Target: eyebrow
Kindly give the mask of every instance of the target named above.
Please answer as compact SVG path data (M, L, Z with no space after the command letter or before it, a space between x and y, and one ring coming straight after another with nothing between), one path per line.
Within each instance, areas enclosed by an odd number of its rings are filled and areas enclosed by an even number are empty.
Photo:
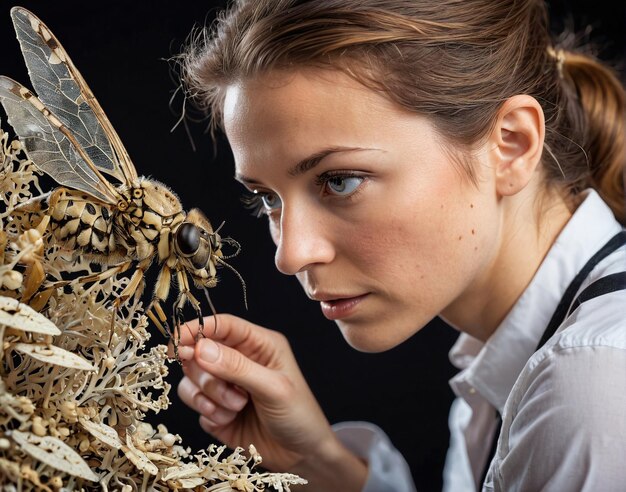
M304 174L318 165L323 159L332 154L350 152L366 151L375 150L381 150L374 148L333 146L316 152L301 160L287 171L289 176L294 177ZM240 174L236 174L235 179L243 183L255 183L256 181Z

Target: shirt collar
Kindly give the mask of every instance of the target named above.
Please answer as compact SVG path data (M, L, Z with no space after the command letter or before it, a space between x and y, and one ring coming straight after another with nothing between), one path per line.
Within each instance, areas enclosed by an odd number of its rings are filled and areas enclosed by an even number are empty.
M610 209L593 189L585 191L587 195L557 238L527 288L487 342L483 343L467 334L462 333L450 352L450 361L462 371L450 380L450 385L457 395L465 399L471 405L471 400L481 396L502 413L505 402L518 376L533 352L562 296L570 283L591 256L621 229Z

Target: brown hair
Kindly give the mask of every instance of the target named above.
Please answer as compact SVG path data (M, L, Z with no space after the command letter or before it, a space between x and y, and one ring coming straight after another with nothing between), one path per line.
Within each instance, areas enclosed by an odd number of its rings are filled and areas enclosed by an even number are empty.
M212 28L195 37L183 57L183 78L188 94L202 108L209 111L214 125L221 126L224 90L233 81L251 78L270 70L304 66L330 67L345 71L373 90L380 91L405 108L427 116L447 141L468 147L487 134L502 103L514 94L532 95L542 105L546 121L544 164L547 185L558 185L571 196L590 186L597 189L622 223L626 222L624 199L624 171L626 160L624 88L611 70L590 56L553 47L548 28L547 11L543 0L350 0L239 0L220 15ZM466 166L471 178L471 166Z

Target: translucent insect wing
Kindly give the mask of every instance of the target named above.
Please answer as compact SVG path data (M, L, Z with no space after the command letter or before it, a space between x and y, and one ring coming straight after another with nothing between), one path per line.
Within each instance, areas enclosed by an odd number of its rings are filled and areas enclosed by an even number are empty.
M55 179L59 184L72 188L83 191L104 202L115 204L117 199L97 175L87 164L74 147L66 135L54 124L54 120L44 114L45 109L34 95L18 83L6 77L0 77L0 101L4 107L11 125L24 144L28 155L38 167Z
M112 147L111 142L92 105L96 106L96 111L103 112L82 78L58 41L50 31L36 16L23 8L12 8L11 15L16 33L34 90L41 101L66 127L70 128L79 143L95 166L102 172L124 183L135 176L125 176Z

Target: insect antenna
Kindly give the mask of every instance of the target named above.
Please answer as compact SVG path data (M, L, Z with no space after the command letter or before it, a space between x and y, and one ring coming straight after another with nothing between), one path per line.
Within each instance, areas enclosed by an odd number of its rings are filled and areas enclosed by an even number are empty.
M218 329L217 320L217 313L215 308L210 297L207 287L203 287L203 290L206 298L209 305L214 318L215 325L214 329L214 333L217 333L217 327Z
M180 84L176 89L170 99L169 104L170 108L172 108L175 99L180 90L183 94L183 100L181 114L179 118L171 129L169 133L173 133L178 126L182 123L190 143L192 150L196 153L196 148L195 143L187 122L187 118L188 118L186 110L187 102L182 84Z
M240 281L242 285L244 301L245 308L248 310L247 297L247 291L245 282L243 278L236 269L226 262L221 258L215 255L212 257L220 264L224 266L233 271ZM225 257L228 258L230 257Z
M235 240L229 237L225 237L227 238L221 238L222 242L230 245L235 247L236 251L232 254L226 256L222 256L221 258L222 260L232 258L236 256L240 253L241 249L241 247L239 243Z

